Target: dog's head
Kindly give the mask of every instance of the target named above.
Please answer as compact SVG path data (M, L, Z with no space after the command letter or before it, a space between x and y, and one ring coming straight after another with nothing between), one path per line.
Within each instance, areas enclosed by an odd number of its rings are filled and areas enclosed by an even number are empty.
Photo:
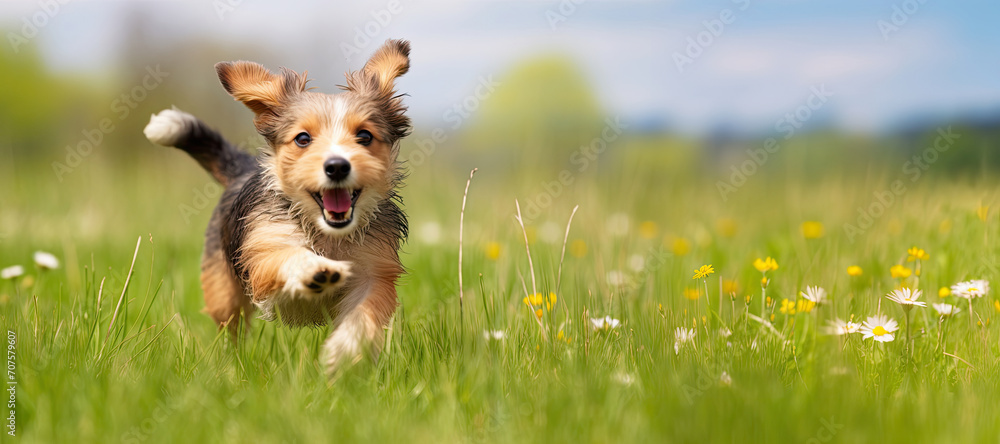
M254 123L257 130L270 144L269 173L277 186L292 202L294 209L323 232L335 236L347 236L370 221L380 202L388 198L396 181L396 165L399 140L409 133L410 121L404 114L406 109L394 87L395 79L409 70L409 42L390 39L371 57L360 71L348 73L344 93L326 94L306 90L307 76L284 68L276 75L257 63L243 61L218 63L216 67L221 83L234 98L243 103L255 113Z

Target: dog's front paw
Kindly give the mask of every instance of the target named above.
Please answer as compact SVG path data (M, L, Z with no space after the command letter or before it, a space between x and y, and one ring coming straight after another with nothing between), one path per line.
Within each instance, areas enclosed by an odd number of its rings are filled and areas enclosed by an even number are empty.
M285 285L285 291L303 294L324 294L332 290L343 286L346 280L351 274L350 262L330 260L324 257L314 255L304 260L296 266L288 270L288 278Z
M334 267L322 266L315 271L312 276L304 281L304 286L310 290L317 293L321 293L326 289L331 286L335 287L341 285L349 273L349 268L346 264L336 263Z

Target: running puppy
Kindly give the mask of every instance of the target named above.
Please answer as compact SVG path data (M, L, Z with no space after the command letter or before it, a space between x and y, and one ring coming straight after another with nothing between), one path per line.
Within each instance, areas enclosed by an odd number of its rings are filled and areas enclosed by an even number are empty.
M390 39L369 59L361 71L348 73L343 92L330 95L306 90L307 77L285 68L276 74L253 62L221 62L215 66L225 91L253 111L255 127L269 145L256 159L233 146L194 116L171 108L153 116L143 132L152 143L179 148L195 158L225 189L207 227L201 279L207 313L219 324L237 333L241 322L248 322L256 309L264 320L280 319L285 325L312 326L333 322L335 329L324 345L322 356L328 371L366 355L376 358L382 344L384 328L397 307L396 281L404 271L397 252L407 233L407 221L397 191L404 176L397 158L400 140L410 133L410 121L393 81L409 70L409 42Z

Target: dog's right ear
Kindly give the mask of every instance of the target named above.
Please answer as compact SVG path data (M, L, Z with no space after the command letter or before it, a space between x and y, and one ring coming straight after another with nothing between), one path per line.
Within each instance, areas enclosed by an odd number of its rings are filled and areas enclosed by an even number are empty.
M307 80L305 74L301 75L287 68L283 68L281 74L277 75L272 73L263 66L257 63L245 61L221 62L215 65L221 83L229 94L252 110L258 117L281 106L286 103L295 95L304 91Z

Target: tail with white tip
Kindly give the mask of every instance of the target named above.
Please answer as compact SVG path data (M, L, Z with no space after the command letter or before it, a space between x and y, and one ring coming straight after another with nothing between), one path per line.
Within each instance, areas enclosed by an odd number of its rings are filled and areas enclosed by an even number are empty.
M153 115L143 131L148 140L158 145L175 147L188 153L207 171L223 185L227 185L235 178L248 173L256 168L256 162L251 155L242 151L224 139L220 134L192 115L171 107Z

